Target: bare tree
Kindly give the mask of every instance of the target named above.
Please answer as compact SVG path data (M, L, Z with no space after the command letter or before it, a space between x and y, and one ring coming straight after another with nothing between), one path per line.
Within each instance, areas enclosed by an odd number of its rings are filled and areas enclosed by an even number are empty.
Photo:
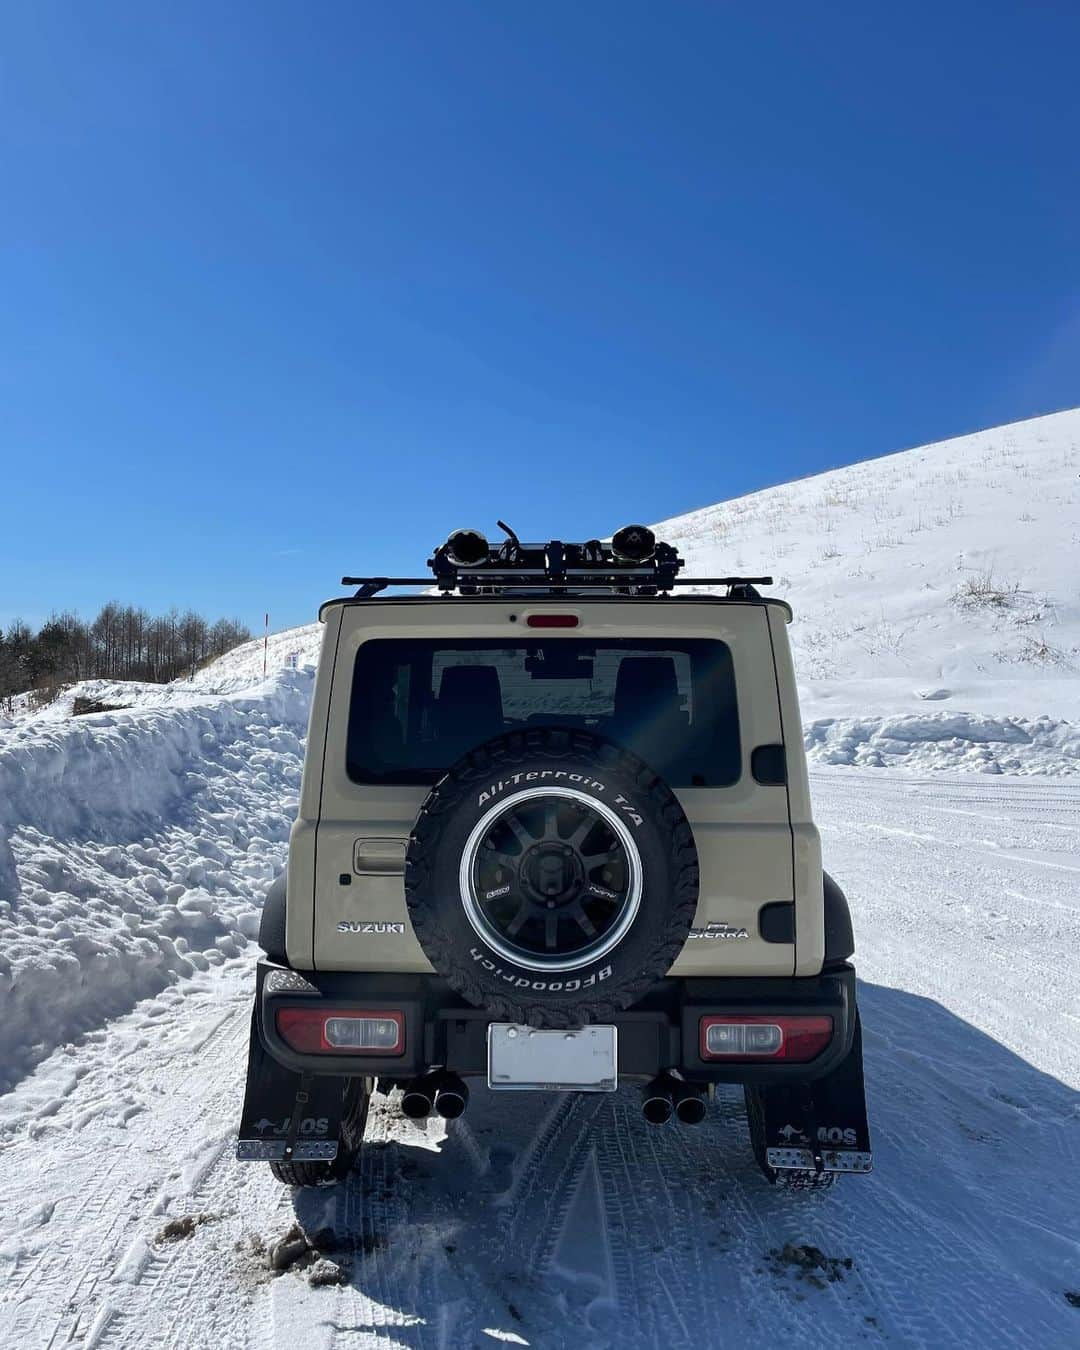
M52 614L36 633L22 620L16 620L0 636L0 707L12 708L14 695L36 689L46 701L65 685L85 678L130 679L164 682L182 675L190 678L204 661L250 639L250 631L238 620L219 619L212 625L192 609L180 615L175 608L165 615L150 616L145 609L108 602L89 625L71 612Z

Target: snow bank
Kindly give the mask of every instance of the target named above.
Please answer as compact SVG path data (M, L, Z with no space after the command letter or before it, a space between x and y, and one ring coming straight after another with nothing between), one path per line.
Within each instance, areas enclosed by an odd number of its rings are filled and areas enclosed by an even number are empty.
M205 700L206 695L246 692L282 671L291 669L312 674L317 663L324 627L315 623L269 635L265 661L267 676L263 675L264 657L262 637L243 644L203 667L193 678L181 678L167 684L147 682L86 679L64 687L52 702L37 707L32 693L14 695L10 712L0 713L0 734L29 723L65 721L72 716L76 699L82 698L125 709L156 707L191 707Z
M173 707L165 693L162 706L19 724L0 731L0 998L0 1089L65 1040L119 1013L174 978L233 956L255 935L264 888L282 868L299 785L311 687L311 672L285 671L240 695L189 697Z
M1047 776L1072 776L1080 774L1080 723L1042 717L1034 720L959 712L936 714L902 714L889 717L813 719L804 729L804 741L811 762L879 768L898 766L916 771L943 770Z

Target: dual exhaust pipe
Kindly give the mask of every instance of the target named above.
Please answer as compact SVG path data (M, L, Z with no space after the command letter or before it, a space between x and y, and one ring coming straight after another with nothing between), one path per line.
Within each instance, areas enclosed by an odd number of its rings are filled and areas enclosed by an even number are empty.
M425 1120L432 1112L444 1119L457 1119L465 1113L469 1099L469 1088L459 1076L439 1069L412 1080L404 1089L401 1106L403 1116L413 1120ZM673 1116L684 1125L700 1124L707 1112L706 1088L661 1074L643 1089L642 1109L645 1120L654 1125L666 1124Z
M425 1120L432 1112L445 1119L455 1119L463 1115L469 1101L469 1090L465 1082L456 1075L441 1070L424 1075L413 1080L405 1086L401 1107L403 1113L408 1119Z
M656 1125L667 1123L673 1114L680 1123L689 1125L698 1124L703 1120L707 1109L706 1088L661 1074L643 1089L642 1109L645 1119L650 1123Z

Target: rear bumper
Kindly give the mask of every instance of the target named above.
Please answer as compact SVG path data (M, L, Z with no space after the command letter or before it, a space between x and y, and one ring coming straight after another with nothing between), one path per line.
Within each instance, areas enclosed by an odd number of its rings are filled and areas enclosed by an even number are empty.
M705 979L669 979L661 982L643 1001L612 1019L618 1028L618 1069L620 1078L645 1079L676 1069L689 1081L761 1084L810 1082L832 1071L851 1050L855 1019L855 971L848 963L842 963L813 978ZM444 982L433 976L346 973L296 972L264 960L258 966L256 1022L264 1048L280 1065L299 1073L404 1080L440 1066L462 1076L487 1075L487 1028L495 1019L489 1013L465 1004ZM700 1019L719 1014L824 1014L833 1018L832 1038L824 1050L809 1062L728 1062L704 1060L700 1053ZM299 1053L286 1044L277 1030L277 1011L282 1008L311 1005L316 999L338 1008L401 1012L405 1030L403 1053L396 1055L336 1055Z

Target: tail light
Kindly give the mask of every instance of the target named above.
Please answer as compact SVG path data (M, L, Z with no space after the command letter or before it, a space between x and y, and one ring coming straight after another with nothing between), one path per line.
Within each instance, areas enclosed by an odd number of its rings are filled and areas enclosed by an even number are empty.
M400 1055L404 1049L404 1014L398 1011L380 1012L314 1007L289 1007L276 1010L276 1026L279 1034L292 1049L302 1053L329 1054Z
M750 1016L719 1015L702 1017L700 1023L700 1055L703 1060L749 1061L778 1060L805 1062L813 1059L829 1045L833 1032L833 1018L823 1015L772 1015Z

